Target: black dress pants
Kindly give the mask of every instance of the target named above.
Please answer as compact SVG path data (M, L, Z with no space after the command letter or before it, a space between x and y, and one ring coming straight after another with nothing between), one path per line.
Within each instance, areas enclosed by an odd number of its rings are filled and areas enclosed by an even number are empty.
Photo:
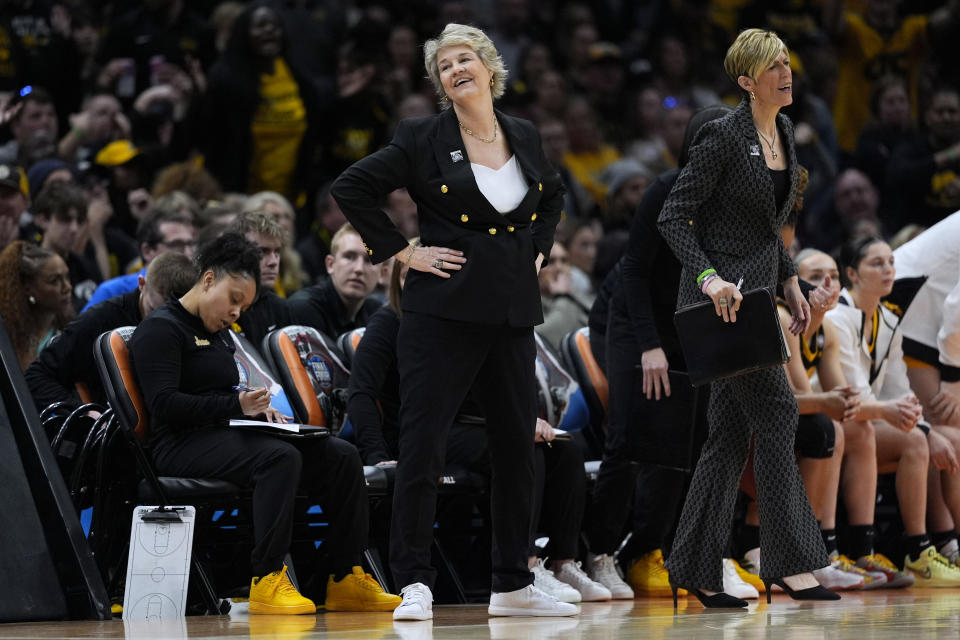
M545 554L556 559L576 559L585 502L585 490L586 482L583 455L578 445L571 440L554 440L548 447L546 443L537 443L535 449L535 489L534 494L533 525L529 555L537 555L537 549L533 542L536 532L542 532L550 538Z
M491 470L491 495L493 592L505 592L523 588L533 581L527 563L534 480L534 433L537 411L534 367L536 354L533 329L454 321L407 311L402 316L398 340L401 404L399 454L395 483L390 540L390 566L398 588L420 581L433 589L436 576L430 553L436 509L437 483L444 466L448 432L471 387L485 412Z
M224 479L253 492L253 518L255 545L251 555L253 575L262 576L282 568L284 557L291 545L294 516L294 500L299 486L317 499L329 518L329 529L324 546L333 567L339 570L359 564L367 544L369 522L367 493L361 460L355 446L336 437L288 440L266 434L225 427L199 430L164 438L154 445L155 464L159 473L172 476Z

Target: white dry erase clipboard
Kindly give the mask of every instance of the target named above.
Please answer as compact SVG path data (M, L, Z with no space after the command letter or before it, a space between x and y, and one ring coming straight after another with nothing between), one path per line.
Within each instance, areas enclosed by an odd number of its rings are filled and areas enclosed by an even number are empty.
M123 607L123 620L154 622L183 618L185 614L195 519L195 508L191 506L158 507L146 506L136 506L133 515Z

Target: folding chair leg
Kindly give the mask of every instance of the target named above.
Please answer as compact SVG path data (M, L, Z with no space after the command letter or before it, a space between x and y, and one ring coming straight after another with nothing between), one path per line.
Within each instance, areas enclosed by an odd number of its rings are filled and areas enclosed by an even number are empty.
M458 573L447 555L438 539L434 537L432 546L437 555L439 562L438 570L447 576L452 584L457 598L457 602L463 604L467 602L466 594Z
M299 585L294 566L292 555L288 552L284 557L284 562L287 567L287 576L291 583L298 591L300 590Z
M221 601L218 597L205 571L196 556L191 557L191 567L193 572L193 576L197 583L198 588L207 608L206 615L220 615L228 613L231 605L227 600Z
M388 579L383 567L378 549L373 549L368 549L363 552L364 560L375 580L387 591L392 593Z

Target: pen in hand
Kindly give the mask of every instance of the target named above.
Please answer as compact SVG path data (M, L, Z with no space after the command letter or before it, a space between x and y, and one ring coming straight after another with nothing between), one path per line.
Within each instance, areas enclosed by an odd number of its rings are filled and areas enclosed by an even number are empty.
M235 391L240 392L251 392L258 391L263 388L254 388L244 385L235 385L231 388Z
M745 278L741 277L738 282L736 286L736 287L738 291L741 290L744 280L744 279Z

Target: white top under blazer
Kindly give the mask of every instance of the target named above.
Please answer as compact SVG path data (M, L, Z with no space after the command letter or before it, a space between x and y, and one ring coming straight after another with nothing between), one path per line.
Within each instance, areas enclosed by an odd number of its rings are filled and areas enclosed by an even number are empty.
M511 155L508 161L498 169L493 169L484 165L471 163L471 167L475 177L478 188L483 195L499 213L506 214L516 209L526 195L528 190L527 182L515 155Z

